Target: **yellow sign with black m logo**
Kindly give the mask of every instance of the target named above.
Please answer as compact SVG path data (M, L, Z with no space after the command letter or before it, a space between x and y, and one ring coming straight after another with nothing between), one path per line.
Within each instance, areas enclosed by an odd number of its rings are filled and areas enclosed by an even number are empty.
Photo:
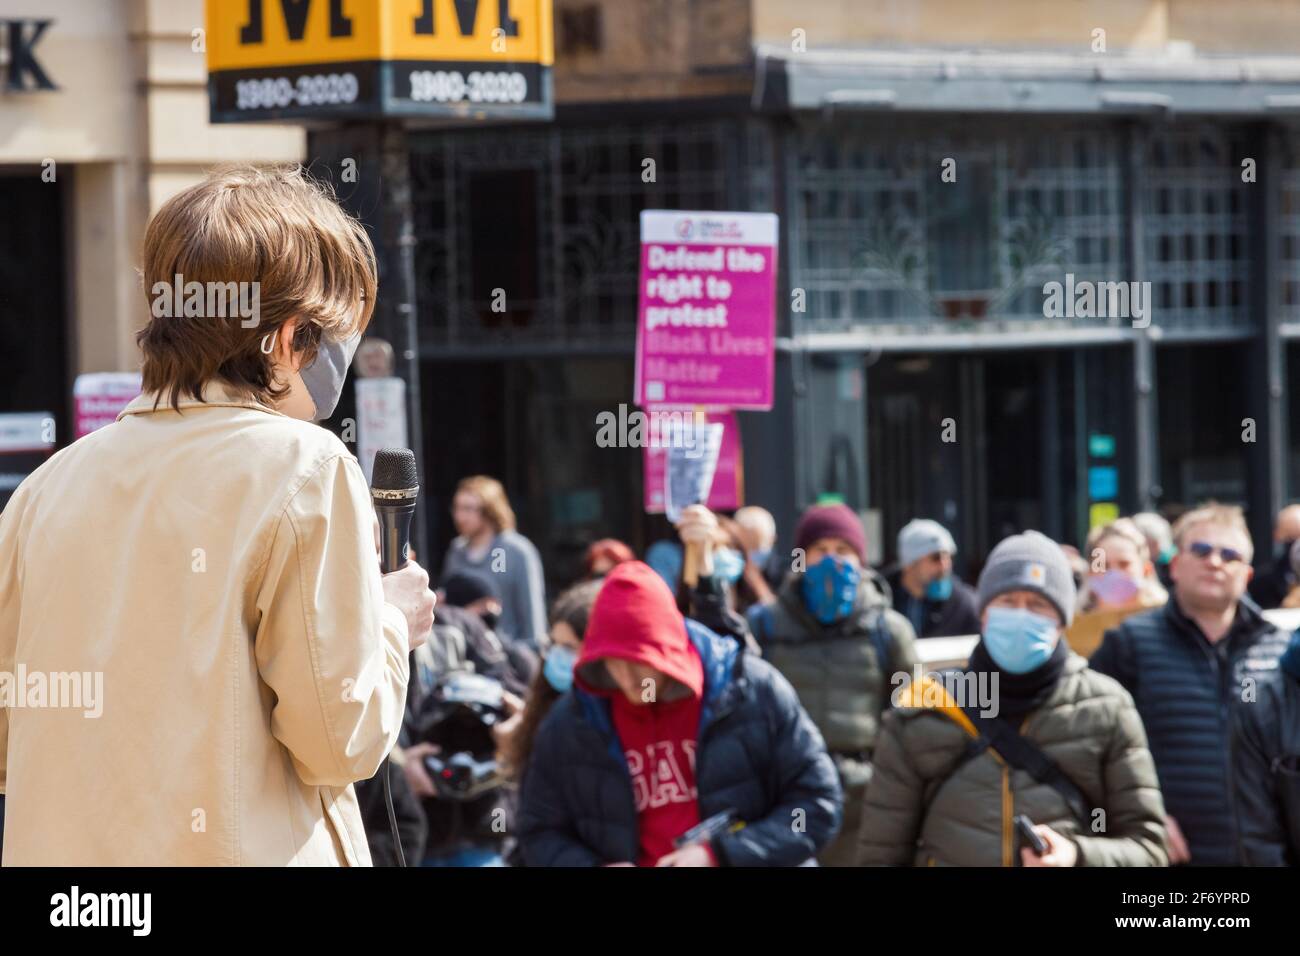
M553 114L551 71L553 53L551 0L207 0L207 49L211 119L215 122L317 118L360 119L376 117L501 116L550 119Z

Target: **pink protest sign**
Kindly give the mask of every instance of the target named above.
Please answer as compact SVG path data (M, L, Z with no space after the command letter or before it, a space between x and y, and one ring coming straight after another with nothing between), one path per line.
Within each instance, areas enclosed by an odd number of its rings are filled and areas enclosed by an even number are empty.
M641 212L641 250L635 400L640 406L662 403L768 410L773 402L774 320L778 217L770 213L645 211Z
M705 412L702 419L710 424L723 424L723 431L720 451L706 505L712 510L734 510L744 503L740 431L734 413L723 410ZM667 453L664 443L671 438L659 443L649 442L643 447L644 508L647 513L658 514L666 511L665 488L665 469ZM655 407L646 410L651 416L664 414L668 410ZM682 413L687 419L693 414L689 409Z
M74 386L75 415L74 426L74 438L80 438L114 421L123 408L141 393L141 375L137 372L127 373L88 373L77 376Z

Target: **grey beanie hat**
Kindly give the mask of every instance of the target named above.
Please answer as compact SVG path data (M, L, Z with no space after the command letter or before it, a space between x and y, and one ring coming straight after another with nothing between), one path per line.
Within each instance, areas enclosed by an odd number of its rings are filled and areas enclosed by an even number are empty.
M925 519L913 519L901 529L898 535L898 554L899 564L905 567L926 556L938 552L945 552L951 555L956 553L956 545L950 533L936 521Z
M1025 590L1040 594L1054 605L1060 613L1065 627L1072 622L1076 598L1076 589L1069 562L1057 542L1038 532L1030 530L1004 539L991 552L978 581L978 602L981 615L992 599L1008 591Z

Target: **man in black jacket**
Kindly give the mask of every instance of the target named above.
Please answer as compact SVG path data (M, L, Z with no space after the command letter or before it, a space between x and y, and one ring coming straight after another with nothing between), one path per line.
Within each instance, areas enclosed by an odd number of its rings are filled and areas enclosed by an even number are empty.
M1256 703L1239 709L1233 737L1234 780L1239 814L1243 863L1256 866L1300 866L1300 632L1294 633L1281 659L1277 678L1263 682Z
M609 574L593 608L572 690L556 703L539 730L521 789L516 830L528 866L666 865L791 866L809 861L835 834L841 822L842 798L837 775L818 731L781 675L735 640L682 617L667 586L644 563L627 561ZM700 823L728 814L730 823L693 844L676 847L673 841Z
M1130 617L1109 633L1089 662L1094 669L1117 679L1131 693L1144 723L1165 803L1167 840L1171 864L1234 865L1240 861L1237 811L1231 784L1230 735L1234 712L1253 697L1259 680L1275 671L1287 638L1262 618L1259 608L1244 595L1251 576L1251 541L1240 509L1211 503L1185 514L1174 530L1178 551L1172 562L1173 598L1162 608Z
M914 519L902 528L898 536L898 568L885 578L890 586L894 610L908 618L918 638L980 634L981 627L975 592L953 573L952 558L956 551L955 541L945 527L930 519Z

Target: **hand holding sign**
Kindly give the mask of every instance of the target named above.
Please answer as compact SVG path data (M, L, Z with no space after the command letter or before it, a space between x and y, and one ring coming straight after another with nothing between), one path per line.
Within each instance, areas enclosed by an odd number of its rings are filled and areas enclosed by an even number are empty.
M684 548L683 579L687 587L694 587L700 575L711 576L713 572L713 552L719 529L717 518L704 504L694 504L682 509L677 529Z

